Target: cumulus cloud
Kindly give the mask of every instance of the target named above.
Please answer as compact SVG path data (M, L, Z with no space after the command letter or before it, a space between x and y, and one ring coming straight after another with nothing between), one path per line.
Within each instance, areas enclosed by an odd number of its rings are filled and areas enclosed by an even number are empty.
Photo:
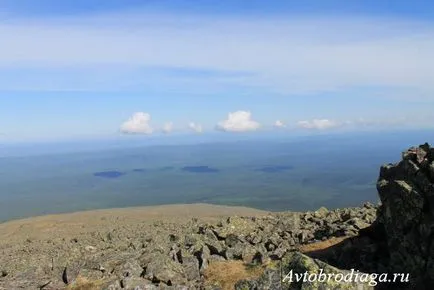
M150 114L142 112L138 112L133 114L130 118L121 125L120 130L122 133L131 134L149 134L153 133L153 129L151 125L150 124L151 118Z
M340 123L327 119L312 119L314 120L310 120L300 121L297 123L298 127L306 129L312 129L323 130L333 128L340 126Z
M166 133L167 134L172 132L173 130L173 124L172 122L168 122L164 124L162 129L163 133Z
M190 122L188 126L191 130L197 133L202 133L203 131L202 126L199 124L192 122Z
M274 124L274 127L278 128L282 128L287 126L282 122L283 121L278 120L276 120Z
M229 113L227 119L219 122L216 127L217 130L228 132L237 132L252 131L257 130L260 126L260 124L252 119L251 112L247 111L237 111L235 112Z

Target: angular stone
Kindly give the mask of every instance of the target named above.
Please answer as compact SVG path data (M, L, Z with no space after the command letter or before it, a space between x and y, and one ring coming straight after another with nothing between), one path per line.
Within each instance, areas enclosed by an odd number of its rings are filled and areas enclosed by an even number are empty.
M314 212L314 216L318 218L325 218L329 212L327 208L323 207L320 208L316 211Z
M174 261L167 256L157 252L152 254L152 257L149 262L146 266L144 275L146 279L155 282L163 282L166 284L182 284L186 282L185 275L182 266L178 263Z

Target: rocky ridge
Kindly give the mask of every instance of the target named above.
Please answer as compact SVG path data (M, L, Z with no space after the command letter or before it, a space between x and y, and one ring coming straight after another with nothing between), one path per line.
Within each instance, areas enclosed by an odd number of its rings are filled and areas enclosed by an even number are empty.
M426 143L418 147L413 147L402 153L402 159L399 163L386 165L381 168L377 186L382 205L379 209L379 214L377 222L384 231L384 238L387 242L387 248L390 256L389 267L390 272L409 272L413 278L415 285L434 285L434 165L434 149Z

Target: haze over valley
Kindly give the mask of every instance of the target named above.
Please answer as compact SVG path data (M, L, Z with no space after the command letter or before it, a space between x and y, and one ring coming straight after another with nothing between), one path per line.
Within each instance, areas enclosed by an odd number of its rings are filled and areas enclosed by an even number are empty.
M397 153L410 146L433 138L433 131L419 131L373 132L292 137L255 138L237 140L194 142L177 145L156 141L149 146L146 138L136 140L135 147L128 143L100 142L82 141L69 148L66 143L43 143L30 146L3 145L0 157L0 221L38 215L95 209L182 203L205 203L244 206L273 211L293 210L297 211L314 210L322 206L330 208L357 206L366 201L378 202L375 184L382 161L396 162L401 157Z

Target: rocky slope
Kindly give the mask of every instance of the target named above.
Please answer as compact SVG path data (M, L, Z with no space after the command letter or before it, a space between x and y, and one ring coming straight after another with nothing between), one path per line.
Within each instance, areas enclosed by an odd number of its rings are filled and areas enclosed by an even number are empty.
M28 288L33 290L37 286L43 289L61 289L69 285L72 289L85 281L93 281L94 289L134 289L138 286L149 285L147 289L169 288L175 285L184 285L188 289L198 289L205 286L205 276L208 265L216 261L239 260L248 265L266 265L281 259L287 252L298 249L301 245L334 237L345 236L355 236L361 228L366 227L375 220L376 208L367 203L364 207L329 211L323 208L315 212L266 214L251 216L231 216L212 221L205 221L195 218L182 222L155 219L151 224L145 224L116 226L112 228L69 237L58 238L50 236L46 239L26 239L17 246L7 245L2 247L1 267L4 274L0 284L6 289ZM217 285L207 285L213 289L218 289Z
M410 283L379 283L376 288L405 289L427 289L434 284L433 206L434 198L434 150L425 144L403 153L403 160L396 164L388 164L381 168L378 183L379 196L382 202L380 206L367 203L357 208L347 208L330 211L324 208L313 212L299 213L269 213L245 209L216 208L208 205L179 205L152 215L152 210L136 209L122 215L115 210L80 214L55 216L55 225L42 218L36 218L42 225L31 220L0 224L2 239L0 243L0 289L243 289L374 289L373 284L367 281L347 283L305 281L290 283L284 278L292 269L296 273L335 273L348 274L351 268L362 273L410 273ZM145 212L149 213L146 218L139 214Z

